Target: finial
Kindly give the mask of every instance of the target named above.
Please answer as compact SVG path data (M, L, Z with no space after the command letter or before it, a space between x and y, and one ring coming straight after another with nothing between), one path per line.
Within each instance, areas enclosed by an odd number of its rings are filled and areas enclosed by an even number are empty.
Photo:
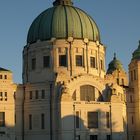
M54 6L63 5L73 5L72 1L70 0L55 0L53 3Z
M114 53L114 60L116 60L116 53Z

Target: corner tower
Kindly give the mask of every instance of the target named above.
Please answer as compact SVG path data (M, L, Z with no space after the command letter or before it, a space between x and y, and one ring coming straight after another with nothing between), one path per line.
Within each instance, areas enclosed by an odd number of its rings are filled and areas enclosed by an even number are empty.
M140 42L139 40L139 44L137 49L133 52L131 61L129 65L129 90L127 99L128 105L128 120L129 130L130 140L135 139L135 140L139 140L140 136Z

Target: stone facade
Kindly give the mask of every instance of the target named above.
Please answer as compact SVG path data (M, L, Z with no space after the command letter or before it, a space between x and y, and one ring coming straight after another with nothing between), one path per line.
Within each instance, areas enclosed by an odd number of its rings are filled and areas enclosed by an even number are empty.
M8 70L0 68L0 139L2 140L6 140L10 139L14 140L15 138L15 122L16 124L15 115L15 94L17 89L17 85L13 83L12 76L12 72Z

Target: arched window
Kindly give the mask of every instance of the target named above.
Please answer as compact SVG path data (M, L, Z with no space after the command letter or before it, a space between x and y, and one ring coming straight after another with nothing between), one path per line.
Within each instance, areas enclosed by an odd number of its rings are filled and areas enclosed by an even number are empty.
M80 100L83 101L95 101L95 87L94 87L90 85L84 85L80 87Z

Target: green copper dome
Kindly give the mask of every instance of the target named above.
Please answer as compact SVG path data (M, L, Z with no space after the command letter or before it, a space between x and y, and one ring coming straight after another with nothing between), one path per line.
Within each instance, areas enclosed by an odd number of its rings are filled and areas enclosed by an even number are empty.
M90 16L80 9L73 6L71 1L69 0L56 0L53 4L54 4L54 6L48 9L43 12L35 19L30 27L28 34L27 41L27 43L33 43L37 41L38 40L49 40L53 37L59 39L64 39L70 37L72 37L78 39L88 38L89 40L96 41L100 41L100 37L98 28L96 24L92 18Z
M108 67L107 74L112 74L114 72L112 71L119 70L123 70L123 67L120 61L116 58L116 54L114 54L114 56L113 60L109 63Z
M139 43L138 48L134 51L132 55L132 59L140 59L140 40Z

